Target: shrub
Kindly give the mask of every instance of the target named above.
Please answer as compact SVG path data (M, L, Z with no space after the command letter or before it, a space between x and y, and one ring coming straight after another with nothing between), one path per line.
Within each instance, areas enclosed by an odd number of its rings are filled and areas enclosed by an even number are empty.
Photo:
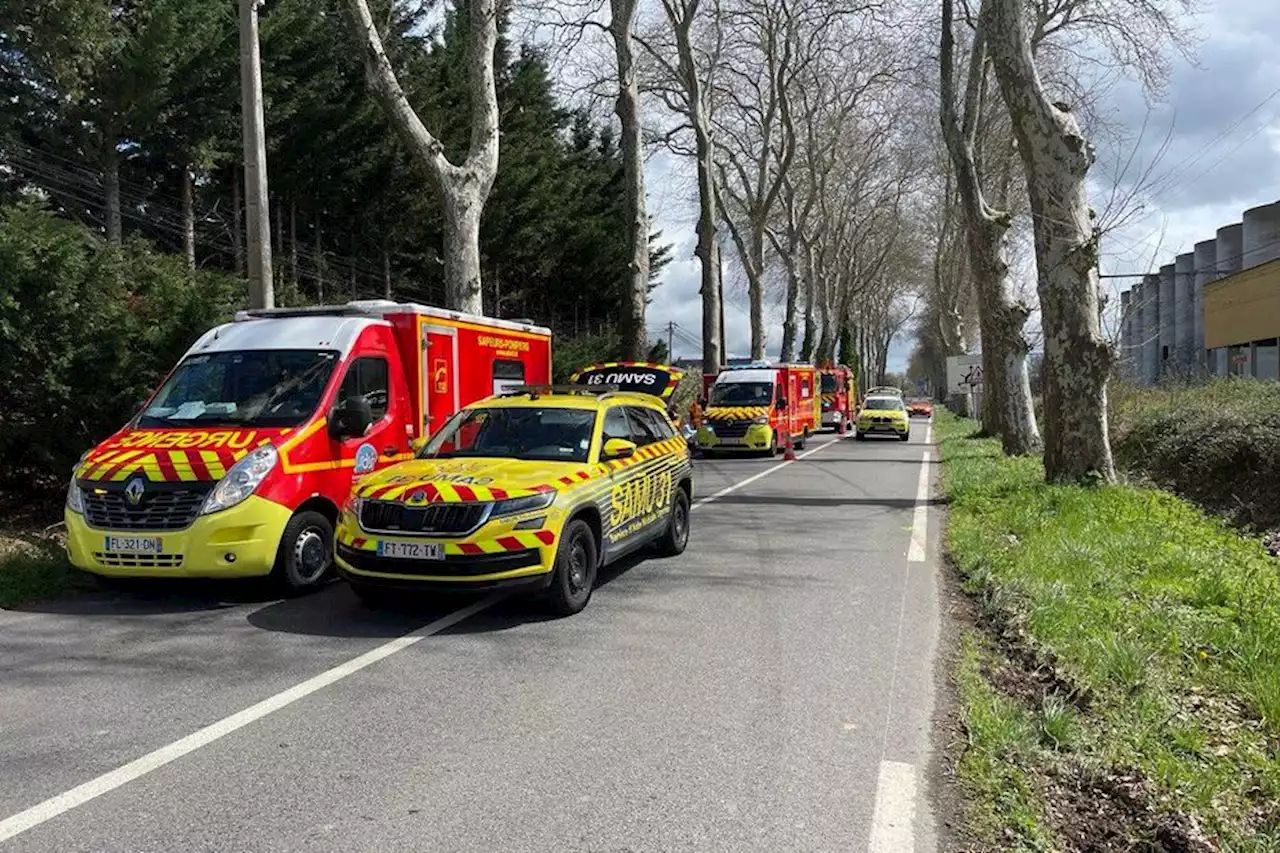
M196 337L211 325L227 318L245 298L243 281L207 272L189 273L180 257L158 254L142 241L131 241L120 247L109 246L79 225L58 218L38 204L24 203L0 209L0 374L6 378L0 385L0 487L57 491L82 452L120 427Z
M1265 528L1280 524L1280 383L1242 379L1222 379L1196 385L1143 389L1120 385L1112 393L1111 431L1114 454L1119 465L1239 523Z

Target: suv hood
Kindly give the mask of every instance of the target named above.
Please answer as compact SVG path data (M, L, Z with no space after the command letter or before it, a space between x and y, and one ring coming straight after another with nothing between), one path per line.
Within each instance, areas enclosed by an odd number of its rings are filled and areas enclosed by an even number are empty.
M363 498L418 503L487 501L521 497L543 492L561 490L590 479L598 473L599 467L576 462L526 461L507 458L459 458L438 460L426 459L402 463L370 475L361 480L355 494Z
M126 428L93 448L77 467L75 476L81 480L96 482L121 482L138 474L152 482L216 481L222 479L233 465L254 448L282 438L292 430L284 429L244 428L214 429L137 429Z

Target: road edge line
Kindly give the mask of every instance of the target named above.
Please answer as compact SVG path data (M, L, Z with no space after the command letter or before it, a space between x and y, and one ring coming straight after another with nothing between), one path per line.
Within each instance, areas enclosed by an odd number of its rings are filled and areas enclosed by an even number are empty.
M797 455L795 460L789 460L781 462L736 483L732 484L709 496L701 499L692 504L691 510L713 502L743 487L783 468L818 452L832 445L839 443L843 439L835 438Z
M868 848L868 853L909 853L914 850L914 821L917 783L914 765L902 762L882 760L880 764Z

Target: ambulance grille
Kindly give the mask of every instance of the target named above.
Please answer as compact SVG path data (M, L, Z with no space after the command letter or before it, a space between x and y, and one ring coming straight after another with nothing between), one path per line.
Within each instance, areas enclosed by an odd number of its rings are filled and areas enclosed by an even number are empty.
M442 503L419 507L408 506L402 503L387 501L366 501L362 507L360 523L364 530L373 532L411 533L447 536L458 536L467 534L479 527L489 512L490 503Z
M714 424L714 432L718 437L727 438L740 438L745 436L747 431L752 424L745 422L726 422Z
M85 517L90 526L101 529L114 530L164 531L185 529L191 525L199 513L213 483L185 484L147 483L137 505L131 504L125 496L126 482L118 483L81 483Z

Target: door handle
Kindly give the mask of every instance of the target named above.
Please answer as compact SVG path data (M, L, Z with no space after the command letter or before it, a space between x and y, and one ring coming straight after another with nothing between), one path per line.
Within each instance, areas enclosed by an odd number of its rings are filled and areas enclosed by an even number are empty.
M382 456L392 456L397 454L398 448L394 446L387 446L382 449Z

